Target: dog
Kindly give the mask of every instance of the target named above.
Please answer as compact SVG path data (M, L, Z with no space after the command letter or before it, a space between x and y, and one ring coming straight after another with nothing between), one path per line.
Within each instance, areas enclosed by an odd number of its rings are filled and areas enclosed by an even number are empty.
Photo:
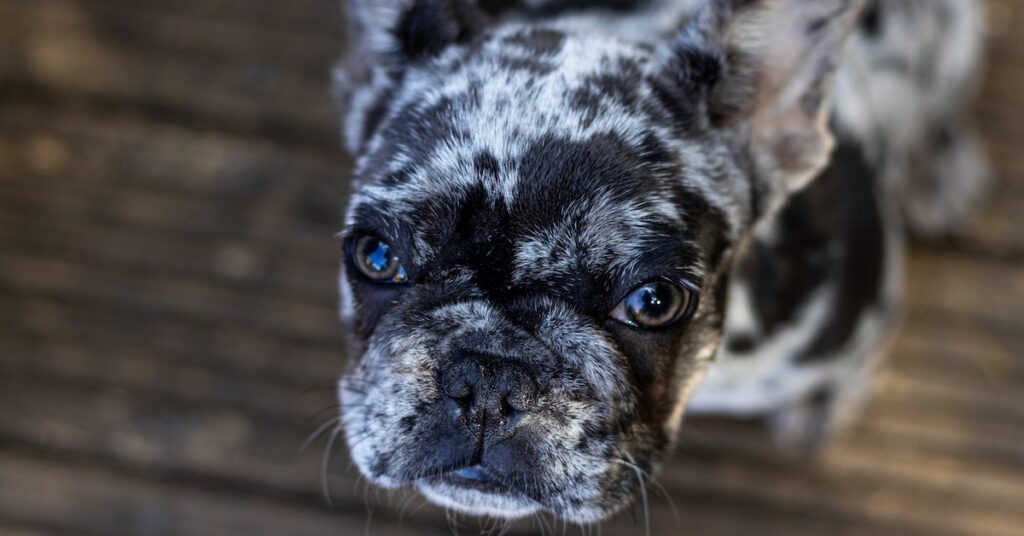
M512 518L543 512L581 524L604 519L627 506L672 447L685 413L762 417L782 448L808 453L841 430L867 396L872 371L899 319L902 246L908 234L940 235L952 229L979 192L988 167L964 110L980 57L980 7L968 0L585 0L346 0L351 39L346 61L334 72L346 146L357 159L345 223L340 312L350 338L351 366L339 381L340 419L354 464L371 482L387 488L412 486L437 505L472 514Z

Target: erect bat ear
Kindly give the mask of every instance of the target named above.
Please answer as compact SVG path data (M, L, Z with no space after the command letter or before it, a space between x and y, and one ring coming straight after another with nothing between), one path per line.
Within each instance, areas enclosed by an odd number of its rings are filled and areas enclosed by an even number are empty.
M391 67L399 68L409 62L437 55L449 46L472 39L483 27L487 18L474 0L346 0L347 13L351 28L351 42L359 51L372 57L372 61L385 62Z
M472 40L486 26L486 17L474 0L344 0L349 27L346 59L334 70L333 91L343 114L343 135L350 152L357 154L378 126L387 102L403 72L411 65L438 55L451 46Z
M707 117L714 126L742 128L758 178L757 187L767 192L772 203L807 185L826 165L834 143L827 124L832 81L840 61L845 44L862 6L862 0L713 0L705 3L687 27L672 41L670 58L706 57L709 50L716 56L717 66L705 92Z

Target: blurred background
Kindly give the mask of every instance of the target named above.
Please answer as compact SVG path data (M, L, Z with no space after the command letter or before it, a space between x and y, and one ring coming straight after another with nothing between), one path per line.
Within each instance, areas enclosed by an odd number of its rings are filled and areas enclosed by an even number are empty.
M335 315L339 218L350 163L340 148L334 106L328 94L328 70L344 47L339 0L0 0L0 535L308 535L477 533L489 525L450 517L416 497L368 490L337 445L325 459L325 437L301 451L302 442L333 413L333 380L343 368L342 334ZM1002 0L990 3L988 70L976 109L1000 176L992 194L962 232L939 245L915 246L910 263L907 323L882 374L878 396L851 434L814 463L788 461L773 453L760 431L743 423L690 421L679 451L650 492L652 534L1024 534L1024 146L1024 3ZM644 534L645 518L641 504L602 528L605 534ZM518 525L513 532L562 531L562 526L545 519Z

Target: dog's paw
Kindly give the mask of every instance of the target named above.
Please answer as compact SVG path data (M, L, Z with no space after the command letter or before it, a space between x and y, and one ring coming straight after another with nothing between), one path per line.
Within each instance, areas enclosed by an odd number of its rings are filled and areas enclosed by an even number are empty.
M779 452L785 456L793 458L802 458L813 457L827 445L834 434L833 410L834 394L831 389L826 388L817 392L803 401L782 410L770 416L768 420L768 426Z
M902 200L904 218L912 234L921 239L939 239L952 234L990 187L991 173L987 157L979 139L971 129L961 126L942 128L937 131L926 148L917 155L905 179Z
M861 414L874 389L870 374L858 375L842 385L825 385L816 390L802 400L769 416L767 423L778 450L784 456L803 459L817 456L835 440L848 430Z

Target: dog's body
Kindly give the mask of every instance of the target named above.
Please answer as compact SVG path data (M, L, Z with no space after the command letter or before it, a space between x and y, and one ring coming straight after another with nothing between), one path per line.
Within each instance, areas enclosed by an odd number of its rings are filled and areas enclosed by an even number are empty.
M338 79L349 149L360 158L346 232L349 258L342 272L342 317L354 327L353 351L362 356L341 383L342 416L353 457L364 474L382 485L414 484L432 500L461 510L510 517L545 510L578 522L599 519L623 507L672 442L685 411L767 416L781 444L804 448L826 438L864 397L871 368L896 322L904 219L924 233L942 233L962 214L985 167L960 113L977 58L977 8L969 0L878 0L861 13L853 0L709 1L688 0L590 1L350 0L356 48ZM829 165L833 140L824 126L829 117L839 142Z
M971 1L882 1L870 3L847 47L838 75L832 125L840 140L829 167L806 190L793 197L776 217L762 223L739 264L731 285L725 340L717 359L691 403L688 411L771 417L780 442L796 448L812 446L847 421L869 392L869 373L895 327L900 298L902 250L906 224L919 233L929 235L948 232L974 200L987 172L975 138L964 125L962 105L976 75L980 25L977 8Z

